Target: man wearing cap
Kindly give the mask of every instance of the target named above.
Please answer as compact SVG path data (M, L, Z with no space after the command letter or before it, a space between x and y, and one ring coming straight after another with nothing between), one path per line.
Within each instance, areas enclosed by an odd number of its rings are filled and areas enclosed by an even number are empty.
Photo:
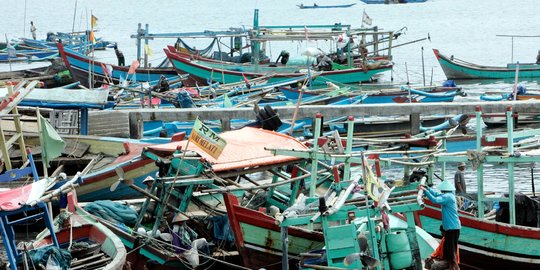
M451 270L459 269L457 256L458 248L458 241L460 233L461 225L458 215L458 212L455 194L456 188L448 181L444 181L436 187L442 192L440 193L431 188L423 186L418 187L425 191L425 194L431 202L441 205L442 219L442 226L445 232L445 238L443 252L444 257L448 262Z
M461 195L465 195L466 193L466 185L465 181L464 172L466 165L463 161L458 164L458 169L455 174L454 177L454 183L456 190L456 194Z

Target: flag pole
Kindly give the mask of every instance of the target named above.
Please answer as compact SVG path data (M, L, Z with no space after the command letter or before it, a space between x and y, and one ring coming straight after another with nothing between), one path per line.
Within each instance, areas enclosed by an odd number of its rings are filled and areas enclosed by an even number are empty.
M188 139L185 149L183 149L183 152L176 172L173 180L162 201L164 205L159 209L159 212L157 216L157 221L154 225L151 236L154 236L157 230L160 225L163 218L163 214L165 211L168 205L167 203L172 192L174 188L175 183L177 182L181 167L188 149L189 143L190 145L190 140ZM198 120L198 116L197 118L196 122ZM163 176L159 175L161 176L159 177L165 177Z
M363 10L363 15L362 17L361 28L365 27L364 26L364 20L366 12L365 14L365 7Z
M46 157L47 156L46 151L44 145L43 131L43 127L41 121L42 121L42 117L39 110L39 107L36 107L37 124L41 151L41 159L43 167L43 174L44 178L48 178L48 173Z
M7 49L8 53L8 58L10 73L12 72L12 66L10 54L10 50L9 46L10 46L8 39L7 34L5 34L6 42Z
M77 9L77 4L78 0L76 0L75 3L74 13L73 20L72 29L72 33L71 38L73 38L74 34L74 30L76 17ZM26 0L25 1L26 3Z
M27 6L27 1L25 0L24 3L25 6L24 9L23 30L23 37L25 37L26 31L26 22Z

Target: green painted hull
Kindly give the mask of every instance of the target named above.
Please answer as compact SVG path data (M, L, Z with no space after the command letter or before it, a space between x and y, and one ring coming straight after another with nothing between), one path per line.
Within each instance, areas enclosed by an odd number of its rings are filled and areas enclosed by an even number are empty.
M434 49L434 52L445 74L448 79L502 79L515 80L516 68L515 64L510 64L506 67L494 67L478 65L459 60L440 54L438 50ZM540 65L534 64L520 64L519 72L518 74L519 78L540 78Z
M461 215L460 220L462 224L459 241L460 247L460 256L462 264L485 269L540 269L540 229L482 220L471 216ZM426 208L419 212L420 216L421 227L428 232L433 235L440 238L441 213L439 208L427 204Z
M305 68L301 71L297 68L288 68L284 70L278 67L274 68L267 68L260 67L260 70L255 70L253 66L236 65L227 67L224 64L220 69L219 64L194 61L181 57L173 53L166 51L167 55L173 66L180 74L188 73L200 79L205 80L210 79L222 83L230 83L243 81L244 77L251 78L263 76L269 74L276 73L268 82L277 82L284 78L297 77L302 74L306 74ZM323 76L330 81L342 83L354 83L370 81L375 74L390 70L392 66L385 66L375 69L370 69L366 71L362 69L358 68L322 72L319 76ZM314 84L324 84L325 81L315 79ZM219 65L213 67L210 65Z

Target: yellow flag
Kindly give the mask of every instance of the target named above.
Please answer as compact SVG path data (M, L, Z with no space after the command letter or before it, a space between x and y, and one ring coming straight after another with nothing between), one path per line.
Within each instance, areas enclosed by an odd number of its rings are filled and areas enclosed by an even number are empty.
M92 15L91 18L91 25L92 29L96 27L97 25L98 18L96 16Z
M202 123L199 119L196 119L192 130L188 140L200 147L204 151L209 155L216 159L220 156L227 143L227 142L216 133L208 127Z
M89 39L94 45L96 42L96 40L95 35L93 30L91 30L89 38Z
M153 51L149 45L147 44L144 45L144 50L146 55L151 56L153 55Z

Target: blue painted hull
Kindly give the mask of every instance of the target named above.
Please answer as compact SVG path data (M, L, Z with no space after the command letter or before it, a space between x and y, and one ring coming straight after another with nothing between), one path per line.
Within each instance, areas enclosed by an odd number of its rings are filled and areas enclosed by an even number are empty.
M110 64L108 64L96 61L90 61L89 58L72 50L64 48L62 44L57 44L59 52L70 71L75 81L79 81L86 87L90 87L89 79L90 67L92 68L92 72L94 79L92 83L92 87L100 86L105 78L105 73L102 67ZM135 70L135 74L128 74L129 66L119 66L111 65L113 69L111 77L114 83L118 83L124 79L133 80L137 82L146 82L159 80L162 75L169 79L175 78L179 75L174 70L170 69L144 68L139 68Z

